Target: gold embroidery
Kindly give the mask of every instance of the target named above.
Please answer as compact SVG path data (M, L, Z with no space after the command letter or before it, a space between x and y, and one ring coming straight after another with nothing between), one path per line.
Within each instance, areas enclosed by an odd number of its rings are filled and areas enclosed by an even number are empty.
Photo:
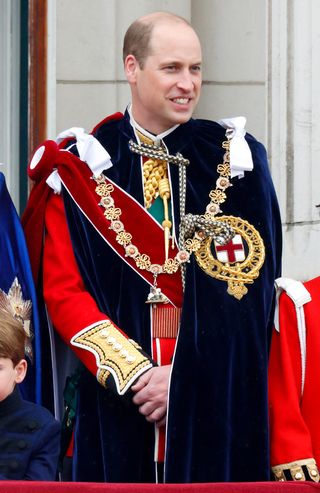
M119 218L121 214L121 209L112 207L110 207L106 209L104 213L105 216L108 220L113 221L119 219Z
M164 229L165 249L165 259L168 260L169 256L169 248L170 234L172 226L172 223L169 219L169 202L171 195L167 171L167 163L163 161L153 158L155 159L148 159L143 165L144 187L144 195L146 208L149 209L154 199L160 196L163 201L164 213L164 220L161 222ZM137 131L140 141L145 144L153 146L153 140L145 136L141 132ZM174 249L174 239L172 236L172 249ZM165 152L165 148L161 147L158 148Z
M179 261L175 259L170 259L170 258L164 262L163 271L166 273L171 274L177 272L177 271L179 267Z
M201 239L199 249L197 244L190 245L193 249L198 265L209 275L220 280L227 281L228 285L227 293L239 300L249 291L244 284L252 284L259 275L259 271L263 264L265 259L265 250L263 241L258 231L246 221L238 217L230 216L217 216L215 215L221 213L220 204L226 200L225 189L232 185L229 180L231 175L230 164L230 140L222 142L222 146L226 151L223 159L223 163L218 165L217 169L220 175L216 183L216 189L211 191L209 194L211 201L208 205L204 217L208 220L222 221L229 224L235 232L243 238L248 248L248 254L243 262L227 263L223 263L213 256L211 249L212 238L208 237Z
M147 209L150 207L153 201L159 194L159 186L160 180L164 178L166 175L167 166L165 162L152 159L148 159L143 165L144 189L145 205Z
M195 253L196 259L199 265L207 274L220 280L228 281L228 293L240 300L248 291L245 284L252 284L259 275L259 270L263 264L265 256L265 251L263 242L257 230L246 221L236 217L230 216L222 216L216 219L229 223L236 233L241 235L248 246L248 254L243 262L236 262L233 264L221 262L214 257L211 250L212 238L207 238L201 242L201 246Z
M128 387L134 380L142 370L145 370L152 365L148 358L139 351L138 345L125 337L110 321L105 321L73 337L71 343L86 350L90 349L97 357L99 370L106 370L110 372L115 380L117 389L119 394L124 393ZM107 377L105 373L98 373L98 380L105 383Z
M292 462L278 465L272 467L272 471L275 477L276 481L286 481L287 479L285 473L286 470L291 476L292 480L296 481L300 481L311 480L315 482L319 482L319 473L317 465L313 458L309 458L305 459L299 460ZM305 470L302 468L305 467Z
M159 195L160 190L160 184L161 180L167 178L167 164L165 161L155 158L151 158L146 161L143 164L144 191L145 205L147 209L150 207L154 199ZM137 130L136 131L138 136L141 142L148 145L152 145L154 144L153 140L149 138ZM163 148L159 146L159 149L165 152Z
M245 220L231 216L216 216L222 212L219 206L227 200L226 189L232 185L230 181L231 174L230 167L230 139L222 142L222 146L225 150L223 163L218 164L217 170L220 175L216 181L216 188L209 192L210 201L204 214L200 216L185 213L183 207L180 213L181 217L179 247L181 251L173 258L168 258L168 244L169 232L172 225L167 216L163 224L165 231L165 255L166 259L163 265L153 263L148 255L140 253L136 245L132 243L132 235L126 231L123 223L119 220L122 210L116 208L111 194L114 190L113 186L105 182L105 178L103 174L97 178L93 177L97 183L96 192L101 198L99 205L105 208L104 214L111 223L110 228L117 233L116 241L125 248L125 255L133 259L139 269L152 272L154 276L154 290L152 299L167 300L156 285L156 277L161 273L174 274L181 265L183 275L185 271L184 264L189 261L190 254L194 252L198 264L207 274L220 280L227 281L229 294L240 300L248 291L246 284L252 284L259 275L259 271L265 261L265 250L263 241L257 230ZM235 266L227 262L222 262L213 256L211 249L211 245L213 237L221 245L226 245L237 232L244 239L249 253L243 262L235 262ZM151 157L152 163L147 161L145 179L151 179L152 187L158 187L156 192L149 190L152 197L160 193L163 170L156 169L157 175L152 176L150 165L158 162L158 155L165 156L164 150L147 143L145 152L141 146L130 141L130 149L134 152ZM170 191L164 182L162 195L166 206ZM185 179L181 179L183 190L179 190L185 206ZM173 159L187 161L182 166L189 162L177 154L177 157L167 156L168 161ZM162 160L163 167L168 166Z
M99 369L99 371L97 377L98 382L104 387L107 388L107 380L110 375L110 372L107 370L103 369Z
M118 233L118 234L116 237L117 242L121 245L123 245L125 246L130 244L132 239L132 235L129 233L123 231L123 232Z
M109 195L110 192L113 191L113 187L106 183L104 183L101 179L101 181L97 183L100 183L96 188L95 190L98 195L102 197Z
M98 204L105 209L104 214L107 219L111 222L110 228L117 233L116 238L117 242L124 247L126 256L133 258L138 268L142 270L146 270L152 273L156 276L163 272L171 274L177 271L179 267L179 265L188 261L190 256L188 252L183 250L179 252L174 258L168 258L163 265L153 263L148 255L139 252L137 246L132 243L133 239L132 235L125 230L125 226L119 219L122 213L121 209L115 207L113 197L112 199L111 194L114 190L113 184L107 184L104 174L97 177L91 176L97 182L96 192L101 198Z
M150 257L148 255L144 254L140 255L136 258L136 266L142 270L149 270L151 265Z
M186 245L186 249L191 252L195 252L200 249L201 244L201 240L197 238L194 238L186 240L185 245Z
M212 190L209 195L209 196L212 200L214 203L218 203L219 204L225 202L227 196L226 195L223 191L219 190Z

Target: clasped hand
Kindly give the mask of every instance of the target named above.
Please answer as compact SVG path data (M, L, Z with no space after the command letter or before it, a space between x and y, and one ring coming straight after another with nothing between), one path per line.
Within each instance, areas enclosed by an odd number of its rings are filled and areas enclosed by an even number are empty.
M165 366L154 367L142 375L138 380L131 388L134 393L133 401L139 408L139 412L145 417L148 422L155 423L160 427L164 425L166 421L167 406L169 381L171 365L163 365Z

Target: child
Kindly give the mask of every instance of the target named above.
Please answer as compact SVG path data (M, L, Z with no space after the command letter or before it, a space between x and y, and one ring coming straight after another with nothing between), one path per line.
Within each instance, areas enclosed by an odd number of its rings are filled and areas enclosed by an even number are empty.
M41 406L22 399L18 386L24 379L27 371L27 362L25 358L25 350L28 339L28 321L30 317L31 303L22 299L21 289L16 278L8 294L0 290L0 480L44 480L48 481L56 479L57 467L60 444L60 425L53 417L48 410Z

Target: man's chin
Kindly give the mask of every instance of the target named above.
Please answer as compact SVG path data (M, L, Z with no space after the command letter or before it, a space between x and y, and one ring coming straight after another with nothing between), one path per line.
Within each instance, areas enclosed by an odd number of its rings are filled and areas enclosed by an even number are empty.
M188 122L192 116L193 112L186 112L184 113L180 113L175 115L175 118L172 119L176 122L172 125L181 124Z

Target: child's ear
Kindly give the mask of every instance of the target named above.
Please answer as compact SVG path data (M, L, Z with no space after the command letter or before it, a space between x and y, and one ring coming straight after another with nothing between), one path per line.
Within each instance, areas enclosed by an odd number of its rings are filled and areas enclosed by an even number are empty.
M26 375L27 367L27 362L25 359L21 359L15 367L16 376L15 378L15 382L17 383L21 383L24 379Z

